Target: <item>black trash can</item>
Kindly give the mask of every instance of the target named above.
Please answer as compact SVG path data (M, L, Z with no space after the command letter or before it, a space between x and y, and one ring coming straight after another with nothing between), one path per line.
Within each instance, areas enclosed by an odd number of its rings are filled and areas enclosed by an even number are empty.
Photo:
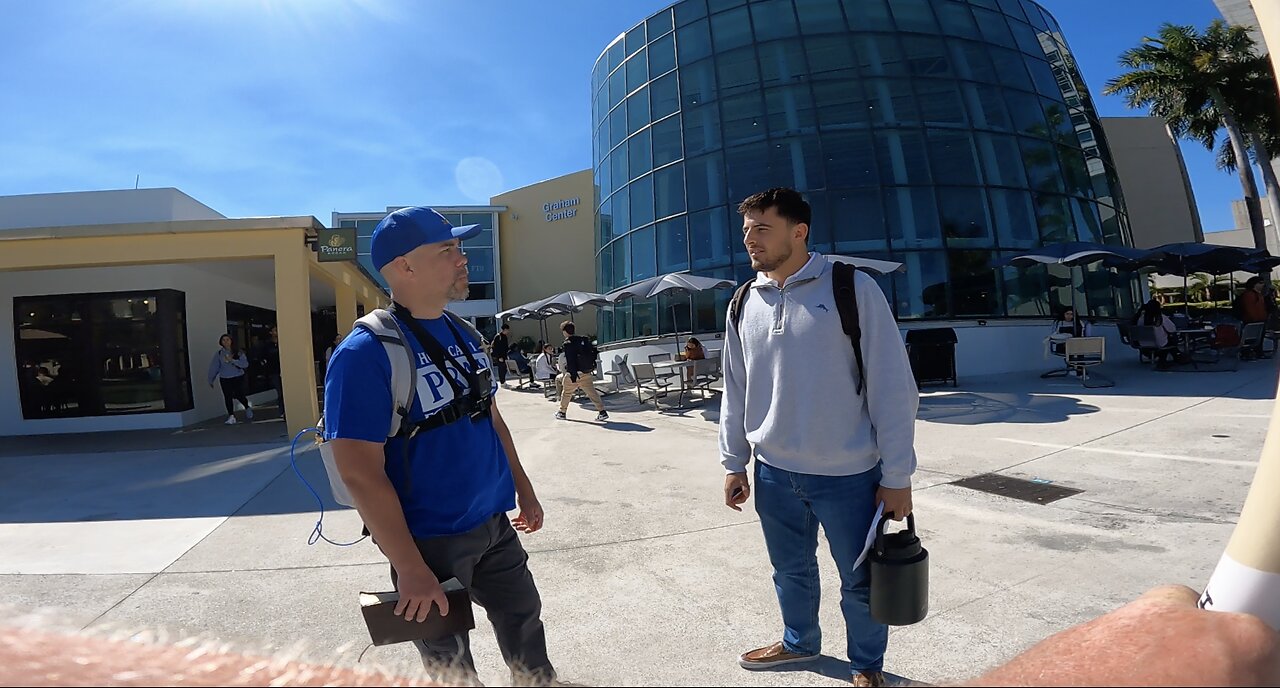
M906 332L905 341L913 373L918 386L931 383L945 384L949 382L954 386L958 385L955 354L957 338L953 328L929 328L927 329L913 329Z

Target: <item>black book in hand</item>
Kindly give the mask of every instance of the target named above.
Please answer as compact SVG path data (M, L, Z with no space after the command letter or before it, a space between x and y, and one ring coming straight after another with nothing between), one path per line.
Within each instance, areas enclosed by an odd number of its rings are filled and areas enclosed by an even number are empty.
M434 641L472 630L475 626L473 612L468 591L454 578L442 583L449 607L449 614L442 616L437 606L432 603L429 615L424 621L406 620L393 612L400 599L399 592L372 593L361 592L359 596L362 612L374 646L380 646L417 640Z

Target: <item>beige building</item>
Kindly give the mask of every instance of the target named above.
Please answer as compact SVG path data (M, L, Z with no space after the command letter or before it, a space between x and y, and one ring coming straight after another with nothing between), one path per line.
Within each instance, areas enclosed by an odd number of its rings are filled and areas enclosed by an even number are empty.
M1179 146L1163 119L1154 117L1113 117L1101 119L1116 169L1128 214L1134 246L1138 248L1150 248L1167 243L1205 241L1190 182Z
M595 192L591 170L582 170L493 196L488 205L444 205L427 203L455 224L480 224L487 230L463 244L469 259L471 290L470 298L450 305L451 310L471 320L488 337L498 328L496 313L567 290L596 291L593 226ZM387 214L405 205L396 205L377 212L333 212L332 226L356 229L359 260L372 272L368 257L370 236L380 220ZM511 321L513 340L527 336L536 341L541 337L539 321ZM595 336L597 319L594 307L574 316L580 334ZM560 343L556 328L566 316L556 316L546 321L553 342Z

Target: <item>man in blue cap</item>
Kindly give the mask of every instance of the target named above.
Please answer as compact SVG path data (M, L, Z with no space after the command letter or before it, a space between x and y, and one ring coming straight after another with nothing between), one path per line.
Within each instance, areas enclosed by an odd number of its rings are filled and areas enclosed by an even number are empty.
M480 339L469 325L445 309L450 301L465 299L468 293L467 261L460 242L479 234L479 226L452 227L439 213L423 206L391 212L376 228L371 241L371 258L391 289L394 304L391 311L416 363L412 399L402 413L394 396L391 351L374 332L359 326L335 349L325 381L324 439L330 443L338 470L369 532L390 562L392 580L401 597L395 613L423 622L434 603L444 615L450 610L440 582L456 577L490 616L503 657L511 668L548 681L556 676L547 656L540 598L515 529L531 534L543 526L543 511L518 458L512 437L493 397L498 385ZM425 665L458 664L474 672L467 634L435 642L418 642ZM509 522L505 514L519 505L519 515Z

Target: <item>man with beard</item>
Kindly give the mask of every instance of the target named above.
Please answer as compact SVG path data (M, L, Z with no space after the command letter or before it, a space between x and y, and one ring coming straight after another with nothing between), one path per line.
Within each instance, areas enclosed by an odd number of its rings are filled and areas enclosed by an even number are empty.
M412 400L402 410L393 395L392 362L384 339L366 327L357 327L335 350L326 376L324 439L330 443L339 473L372 537L390 562L392 581L401 596L394 612L408 620L425 621L434 603L447 616L450 607L440 582L456 577L490 617L503 657L514 672L527 672L546 681L556 677L547 654L540 599L516 530L531 534L543 526L543 512L494 398L498 386L478 334L461 318L445 310L448 303L468 295L467 259L460 243L480 232L479 226L453 227L431 208L415 207L392 212L376 227L371 240L371 259L390 287L394 304L391 313L415 364ZM467 633L438 642L417 642L425 665L457 665L474 672ZM519 505L519 515L508 523L505 513Z
M784 628L781 639L739 656L742 667L756 671L816 659L822 647L817 608L820 591L816 554L818 524L823 527L841 578L842 605L853 685L882 686L888 627L873 620L869 610L870 587L867 561L854 568L879 503L898 520L911 513L911 478L917 464L913 445L918 396L905 348L885 297L872 278L861 272L852 273L861 337L850 345L833 292L832 266L824 255L807 251L811 209L797 191L772 188L743 200L737 211L743 216L743 241L758 276L746 287L735 315L728 319L723 356L724 380L720 433L721 460L727 472L724 490L725 505L738 511L752 491L746 468L754 456L756 506L770 560Z

